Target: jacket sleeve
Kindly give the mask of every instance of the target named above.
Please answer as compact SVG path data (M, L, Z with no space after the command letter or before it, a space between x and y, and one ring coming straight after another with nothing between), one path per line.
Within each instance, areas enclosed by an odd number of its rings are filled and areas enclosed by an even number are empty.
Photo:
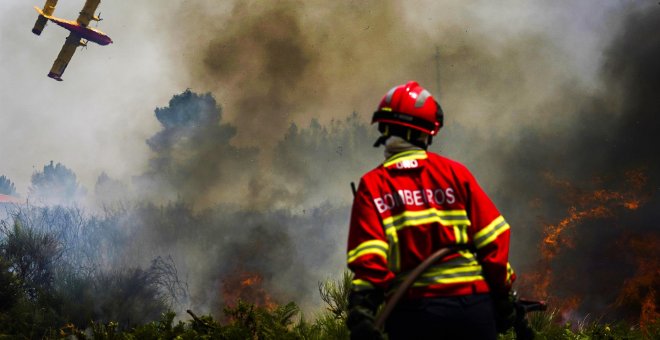
M376 206L362 178L358 187L353 203L350 221L347 252L347 260L349 269L354 272L353 290L380 289L385 290L395 275L388 269L388 259L389 247Z
M509 292L516 276L508 261L510 240L510 226L471 174L467 172L466 190L468 194L467 210L473 229L473 243L477 253L477 257L482 267L484 276L492 292L503 294Z

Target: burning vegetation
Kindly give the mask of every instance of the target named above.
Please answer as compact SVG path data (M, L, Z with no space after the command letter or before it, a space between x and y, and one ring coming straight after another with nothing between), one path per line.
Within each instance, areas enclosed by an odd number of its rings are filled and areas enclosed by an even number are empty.
M585 300L593 299L592 293L588 292L584 295L579 294L576 288L573 293L561 295L552 292L561 291L572 291L564 285L581 280L585 280L584 276L595 274L581 270L594 270L607 278L607 284L611 286L609 295L600 290L602 317L608 317L607 314L624 315L632 321L639 320L641 327L657 320L657 310L655 298L655 289L660 283L658 262L650 251L656 247L657 235L650 233L647 240L642 240L639 235L631 238L630 221L636 218L638 210L644 207L652 197L647 189L649 180L642 169L625 172L622 190L601 188L607 181L599 178L590 184L597 189L586 190L566 181L559 180L550 174L545 174L546 181L564 195L562 198L566 207L566 217L555 223L542 223L543 237L539 245L540 255L536 270L525 274L521 280L528 285L525 289L528 294L548 299L560 311L563 321L574 321L584 317L584 313L592 307L584 307ZM579 268L575 266L558 265L558 259L565 261L571 257L582 256L590 256L589 252L582 252L585 242L585 236L598 238L605 251L620 253L620 261L610 261L611 254L595 261L586 268ZM628 270L610 272L602 267L624 265ZM607 228L608 238L596 236ZM631 268L637 268L632 274ZM617 295L615 300L611 294Z
M193 326L211 331L238 332L232 338L250 338L278 330L291 331L293 316L301 313L300 307L288 302L295 300L309 310L318 310L317 282L329 276L324 268L342 269L343 253L336 251L337 241L345 238L343 225L349 206L328 203L328 197L351 194L349 190L340 191L327 182L316 182L326 198L320 201L315 190L298 188L295 181L279 181L280 185L267 185L262 179L289 175L291 167L305 180L319 175L304 173L326 169L305 169L303 160L293 150L324 153L327 162L339 167L355 158L355 154L345 158L335 150L355 150L358 143L369 147L372 138L355 114L324 127L315 121L308 127L291 126L284 140L274 147L287 159L274 169L263 169L236 155L258 151L234 148L227 143L235 131L230 124L211 125L221 121L221 111L212 96L187 91L173 97L169 106L155 111L164 128L147 142L155 154L149 169L130 183L123 183L102 173L93 192L81 200L82 188L74 172L61 163L51 162L33 175L30 200L2 205L0 245L4 300L0 314L0 329L12 334L53 337L59 332L72 335L89 326L95 332L120 332L157 320L170 309L183 318L187 309L207 316L192 320ZM215 176L206 171L194 172L191 164L203 164L217 168L228 166ZM336 331L345 333L342 318L321 318ZM295 327L307 327L305 332L326 332L313 324L303 323ZM239 190L236 180L249 183L251 191ZM227 329L212 321L212 316L229 324ZM302 205L310 197L320 203ZM12 188L9 180L3 178L4 187Z
M263 278L259 273L237 272L224 279L222 285L222 293L225 305L229 307L236 307L240 300L252 303L257 307L261 307L270 310L274 310L277 305L268 293L263 286Z
M293 338L346 338L345 319L347 279L320 285L320 298L327 305L314 322L292 320L303 312L291 302L313 299L310 289L326 275L322 270L314 276L314 267L328 268L328 254L336 253L337 244L341 242L348 206L325 203L299 211L292 209L267 209L224 203L208 206L203 199L192 204L181 198L173 202L157 204L116 187L126 185L101 174L94 195L105 209L90 213L72 204L80 190L75 174L63 165L51 163L33 177L33 193L55 188L47 194L51 205L16 204L5 207L8 215L0 221L3 286L0 327L16 334L51 337L94 333L98 339L120 333L153 332L215 336L222 338L269 338L276 334L288 334ZM557 311L547 316L532 316L532 324L538 332L567 334L615 334L647 336L658 335L658 260L654 254L658 240L657 232L647 227L658 199L651 188L657 179L648 168L624 171L621 176L602 176L580 184L543 171L538 176L557 195L548 201L555 207L564 207L539 224L542 233L537 240L539 256L531 270L522 270L520 291L531 297L547 298ZM194 146L188 134L207 134L208 143L227 141L220 131L206 131L203 123L194 121L210 115L220 119L213 97L186 91L157 113L187 109L187 117L164 125L164 132L149 140L157 158L149 171L135 179L137 186L155 182L161 195L187 181L185 174L189 160L182 162L177 153ZM326 152L331 157L356 159L357 144L368 145L373 136L354 137L368 130L354 115L325 127L316 122L305 128L292 127L277 148L286 159L273 161L283 168L273 170L270 176L291 176L286 170L309 171L308 178L319 178L323 168L306 167L289 149ZM295 202L314 196L315 191L289 192L287 188L260 184L253 186L270 199ZM635 326L598 326L584 324L589 312L605 320L624 319ZM173 311L188 309L192 319L175 324ZM216 188L198 186L201 196L213 197ZM316 183L317 188L333 195L332 183ZM30 313L37 306L49 306L36 314ZM234 192L234 197L249 197L249 193ZM225 179L219 177L216 187L222 187ZM193 310L206 314L200 318ZM52 206L53 198L61 202Z

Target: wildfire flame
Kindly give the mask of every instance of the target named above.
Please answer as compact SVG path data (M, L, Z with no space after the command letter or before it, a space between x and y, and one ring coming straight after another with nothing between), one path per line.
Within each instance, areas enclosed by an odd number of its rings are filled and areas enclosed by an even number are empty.
M238 271L222 282L222 291L225 305L232 307L237 305L238 300L254 304L259 307L263 307L270 310L276 309L277 305L272 298L266 291L263 286L263 278L260 274L243 271Z
M241 285L244 286L251 286L259 282L260 284L261 278L257 275L255 274L254 276L250 277L247 278L241 281Z
M563 194L563 198L569 205L566 211L567 216L556 223L546 223L543 227L543 238L540 244L541 259L536 272L525 275L524 281L533 282L531 289L533 295L549 299L553 305L557 306L565 321L570 318L574 311L579 307L582 299L577 296L564 297L560 302L549 295L554 277L551 265L553 261L562 250L575 247L575 241L570 234L587 220L602 219L613 220L622 209L626 211L634 211L638 209L650 198L642 194L647 178L642 170L636 170L625 173L625 188L619 191L601 188L589 191L584 191L569 182L558 179L551 174L546 174L545 178L554 186L559 188ZM652 287L657 287L660 267L656 256L651 251L650 256L652 260L640 254L636 258L648 260L638 264L638 274L633 278L628 280L619 299L626 299L633 296L637 302L641 304L640 324L644 325L657 319L659 315L655 303L655 292ZM640 245L630 244L631 249L646 249ZM658 242L648 242L644 244L651 244L654 250ZM596 179L593 184L602 185L602 180ZM644 291L646 295L641 295L640 289Z
M657 307L656 288L660 286L660 260L657 255L657 245L660 244L660 237L656 236L646 236L644 239L640 238L632 238L626 241L626 248L631 249L637 261L635 275L624 282L623 288L620 293L615 304L619 306L635 304L640 304L640 327L646 332L649 326L654 322L660 319L660 314Z
M645 297L643 301L640 319L640 326L642 330L646 333L648 333L650 325L657 320L660 319L660 314L657 307L656 303L656 299L655 290L651 289L647 296Z

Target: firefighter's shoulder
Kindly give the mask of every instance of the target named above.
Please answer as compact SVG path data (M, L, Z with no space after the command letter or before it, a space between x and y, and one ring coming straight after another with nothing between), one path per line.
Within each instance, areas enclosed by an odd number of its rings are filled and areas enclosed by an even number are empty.
M462 163L453 159L431 152L427 152L428 156L428 162L436 167L442 168L446 171L458 174L461 177L473 177L471 171Z

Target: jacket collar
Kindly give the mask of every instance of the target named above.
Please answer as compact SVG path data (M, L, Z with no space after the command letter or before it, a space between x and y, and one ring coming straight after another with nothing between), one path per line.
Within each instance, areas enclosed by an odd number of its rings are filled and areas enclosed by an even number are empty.
M420 165L420 161L428 158L427 151L421 149L405 151L396 154L388 158L382 165L386 168L407 169L416 168Z

